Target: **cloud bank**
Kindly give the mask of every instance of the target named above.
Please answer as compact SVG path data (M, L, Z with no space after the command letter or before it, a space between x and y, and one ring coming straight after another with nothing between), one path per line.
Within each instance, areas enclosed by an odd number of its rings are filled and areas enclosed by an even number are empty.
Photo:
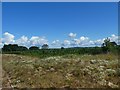
M14 43L15 42L14 38L15 36L7 32L6 31L3 35L4 38L2 38L2 42L5 44Z
M3 38L0 39L0 47L1 47L5 44L17 44L21 46L28 46L26 47L35 46L40 46L44 44L48 44L48 40L44 37L33 36L29 39L27 36L23 36L16 40L15 40L14 36L15 37L13 34L6 32L3 34Z
M84 36L78 37L80 38L75 38L77 34L75 33L69 33L68 36L70 38L65 39L62 41L58 40L54 40L54 41L48 43L48 41L45 37L33 36L30 38L29 38L26 36L22 36L18 39L16 40L14 35L10 33L6 32L4 33L2 38L0 38L0 48L5 44L17 44L21 46L27 46L25 47L35 46L39 46L39 47L43 45L43 44L47 44L51 47L80 47L95 46L101 46L101 45L104 41L106 37L101 39L96 40L92 40L88 37ZM109 35L110 40L113 41L115 41L118 45L119 40L118 42L118 36L114 34L113 33L110 37Z

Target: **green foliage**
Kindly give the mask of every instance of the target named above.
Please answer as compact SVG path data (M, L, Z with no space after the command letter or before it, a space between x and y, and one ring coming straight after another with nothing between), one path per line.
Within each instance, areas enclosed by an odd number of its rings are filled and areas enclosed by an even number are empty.
M103 53L118 53L118 49L117 51L118 45L114 42L110 42L110 40L111 39L107 38L104 40L104 44L103 42L102 47Z
M18 51L24 51L28 50L28 48L24 46L18 46Z
M17 51L24 51L29 50L27 48L23 46L19 46L16 44L10 44L8 45L4 45L2 49L2 51L8 52Z
M31 51L30 49L26 51L25 50L21 51L10 51L12 52L8 51L3 51L3 53L18 54L26 55L31 56L36 56L41 58L45 57L54 56L60 56L70 54L74 54L78 55L85 54L93 54L93 55L97 54L101 54L102 52L102 51L101 47L87 47L83 48L71 48L57 49L42 49L36 50L38 49L34 50L32 49Z
M118 45L116 46L113 42L112 44L109 40L105 40L105 43L102 44L102 47L84 47L68 48L64 48L62 47L58 49L49 49L45 48L39 49L39 47L33 46L29 48L29 51L26 47L22 46L18 46L17 44L13 44L12 46L12 44L6 45L4 45L2 49L2 53L15 54L25 55L37 57L43 58L53 56L61 56L71 54L81 55L85 54L92 55L103 54L107 54L109 51L109 53L118 54L118 53L120 50L120 45Z
M43 44L42 47L42 49L48 49L50 47L46 44Z
M64 49L64 47L61 47L61 49Z
M31 50L39 50L39 47L35 46L32 46L28 49Z

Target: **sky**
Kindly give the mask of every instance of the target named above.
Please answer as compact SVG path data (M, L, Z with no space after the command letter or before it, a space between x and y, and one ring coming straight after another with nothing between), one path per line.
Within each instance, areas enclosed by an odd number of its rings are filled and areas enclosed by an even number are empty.
M80 46L97 46L101 45L106 37L110 37L111 40L117 42L118 36L118 3L116 2L87 2L58 2L36 2L38 3L32 2L15 2L17 3L4 2L2 5L2 37L0 37L1 44L0 47L4 44L16 43L19 45L23 45L28 47L36 45L36 46L40 46L44 44L48 44L51 47L58 47L65 46L63 47Z

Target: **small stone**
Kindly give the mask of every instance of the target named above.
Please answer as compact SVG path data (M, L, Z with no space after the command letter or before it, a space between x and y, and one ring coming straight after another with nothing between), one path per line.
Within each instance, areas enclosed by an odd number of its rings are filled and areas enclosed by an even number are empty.
M109 87L114 88L118 88L118 85L112 84L114 83L109 82L108 85Z
M108 74L108 75L112 76L110 75L115 75L116 73L116 71L112 69L106 69L106 71Z
M18 80L15 82L19 83L22 81Z
M69 73L68 74L67 72L67 76L70 77L73 75Z
M90 63L93 64L97 63L97 61L95 60L91 60Z
M22 59L22 57L19 57L19 59Z
M70 85L66 85L61 88L70 88Z
M101 84L99 85L106 85L106 81L107 80L103 79L97 83Z
M55 71L55 69L54 68L50 68L50 71Z

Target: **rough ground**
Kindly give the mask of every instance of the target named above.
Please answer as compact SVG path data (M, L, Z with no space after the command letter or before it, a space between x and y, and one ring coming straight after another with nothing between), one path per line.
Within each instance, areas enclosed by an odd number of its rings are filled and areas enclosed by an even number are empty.
M113 88L119 88L119 84L120 68L118 68L118 61L117 56L111 55L94 55L96 56L88 55L79 55L81 56L73 55L68 55L52 57L45 58L43 59L25 56L16 55L12 54L13 55L7 54L3 54L5 55L2 55L3 76L3 80L2 84L4 88L11 88L9 87L16 88L61 88L65 87L70 88Z

